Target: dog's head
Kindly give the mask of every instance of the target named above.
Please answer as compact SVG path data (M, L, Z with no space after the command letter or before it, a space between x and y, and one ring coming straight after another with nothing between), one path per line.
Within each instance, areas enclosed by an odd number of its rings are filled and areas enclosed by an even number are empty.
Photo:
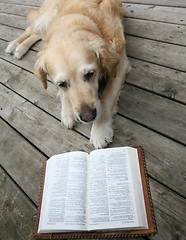
M100 116L101 108L101 104L98 95L99 82L103 75L107 75L112 77L116 77L116 68L119 61L120 55L114 48L111 43L107 45L100 37L92 37L91 41L79 40L81 36L80 34L75 32L74 38L76 39L78 34L78 42L71 39L62 37L57 38L51 35L46 42L44 49L39 54L39 56L35 66L36 70L36 75L42 80L45 90L47 87L47 74L70 101L72 108L77 119L83 122L91 122ZM82 39L87 38L83 35Z
M68 98L70 102L75 115L77 119L83 122L91 122L98 118L100 114L101 110L101 106L98 94L99 81L101 74L101 66L99 58L96 52L95 52L90 49L83 46L72 46L64 48L60 46L55 46L52 48L48 48L40 52L35 67L36 74L41 80L45 89L47 88L47 74L59 88L63 95Z

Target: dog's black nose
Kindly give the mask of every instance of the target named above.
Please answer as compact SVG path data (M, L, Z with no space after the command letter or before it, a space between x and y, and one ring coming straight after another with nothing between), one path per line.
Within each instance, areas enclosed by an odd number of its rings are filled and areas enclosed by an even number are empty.
M85 111L80 114L80 119L84 122L90 122L94 120L95 119L97 114L97 110L95 108L93 109L89 109Z

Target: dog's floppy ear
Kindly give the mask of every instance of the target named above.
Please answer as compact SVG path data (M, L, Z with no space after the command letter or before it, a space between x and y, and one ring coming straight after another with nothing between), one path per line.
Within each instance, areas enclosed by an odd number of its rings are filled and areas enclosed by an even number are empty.
M103 71L111 77L114 78L116 77L117 67L118 64L120 60L120 54L119 54L115 51L109 50L111 49L103 48L105 49L101 49L101 51L96 52L98 58L99 58Z
M98 55L104 72L110 76L110 77L114 78L116 77L117 67L118 64L120 59L119 54L115 53L114 52L114 56L109 52L106 50L102 50L104 51L98 52L100 53L96 55Z
M99 58L104 72L113 78L115 78L117 73L117 66L119 63L123 49L125 46L125 40L123 36L123 35L119 38L117 38L113 40L113 41L109 43L105 43L100 50L100 52L98 49L97 55Z
M41 80L45 89L47 89L47 73L45 69L44 59L43 52L45 51L41 51L40 53L39 51L37 62L36 60L35 69L35 73L37 77Z

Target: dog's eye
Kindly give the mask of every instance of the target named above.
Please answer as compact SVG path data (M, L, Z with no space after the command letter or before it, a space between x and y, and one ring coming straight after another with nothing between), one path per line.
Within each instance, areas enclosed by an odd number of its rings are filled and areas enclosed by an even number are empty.
M93 76L95 72L95 70L92 70L90 71L84 75L84 77L85 81L89 81Z
M66 82L60 82L57 84L59 87L66 88L68 87L68 83Z

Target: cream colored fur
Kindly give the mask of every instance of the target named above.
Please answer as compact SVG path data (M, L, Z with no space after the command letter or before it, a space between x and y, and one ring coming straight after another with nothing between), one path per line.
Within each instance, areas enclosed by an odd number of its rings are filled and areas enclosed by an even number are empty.
M62 105L61 116L63 124L68 128L73 128L76 121L93 123L90 140L91 144L96 148L102 148L107 146L113 140L113 130L112 126L113 116L120 91L126 76L130 69L130 65L125 52L125 41L122 22L123 11L119 0L45 0L41 8L37 10L31 10L28 15L28 19L31 23L22 35L8 45L5 52L13 54L18 60L25 54L34 43L41 39L44 41L43 49L39 52L35 67L36 74L43 84L44 88L47 88L47 74L58 87ZM108 77L108 81L101 95L97 95L100 84L104 77Z

